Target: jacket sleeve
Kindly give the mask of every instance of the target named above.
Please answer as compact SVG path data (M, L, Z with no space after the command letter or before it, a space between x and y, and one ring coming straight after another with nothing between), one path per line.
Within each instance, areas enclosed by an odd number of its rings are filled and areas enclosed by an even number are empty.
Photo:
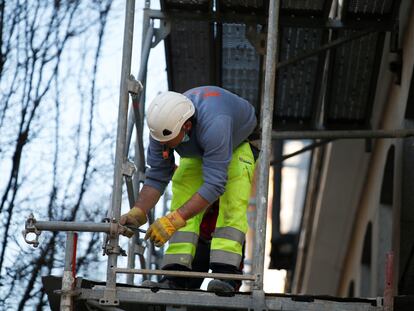
M203 175L204 183L197 192L210 203L214 202L218 197L224 193L227 180L227 170L232 157L232 136L233 128L232 119L228 116L222 115L216 117L214 120L208 127L204 128L200 134L200 140L204 152L202 160L203 162Z
M162 154L163 150L163 146L161 144L150 137L149 142L150 140L149 146L147 150L147 165L150 167L147 167L145 180L144 184L155 188L161 192L159 193L163 193L166 187L171 179L174 172L175 164L174 158L174 154L173 150L169 150L169 155L167 159L164 159Z

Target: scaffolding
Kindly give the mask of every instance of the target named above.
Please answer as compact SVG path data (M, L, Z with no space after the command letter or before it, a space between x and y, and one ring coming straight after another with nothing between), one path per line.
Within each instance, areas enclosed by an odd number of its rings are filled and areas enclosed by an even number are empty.
M144 249L139 238L139 232L135 231L135 239L130 240L128 252L122 250L119 245L119 235L131 229L119 225L123 183L125 182L130 207L132 207L145 177L145 164L143 140L145 89L148 59L151 49L168 35L170 28L168 17L160 12L151 10L148 0L144 12L142 45L140 69L136 80L130 73L131 69L135 0L127 0L126 5L118 119L113 187L111 208L106 223L87 223L56 221L37 221L32 214L27 221L24 235L27 243L37 246L40 231L67 231L65 263L61 291L61 311L73 310L75 301L83 301L92 308L103 310L122 310L123 305L140 305L143 311L147 306L162 306L167 310L231 309L236 310L335 310L352 311L360 310L373 311L392 310L392 290L387 286L386 299L380 297L372 299L347 299L319 296L268 295L263 291L263 283L269 175L272 139L354 139L401 138L414 136L414 130L283 131L277 132L272 130L275 98L276 70L370 33L370 31L332 42L319 49L285 62L277 62L277 56L279 35L278 31L280 0L270 0L268 13L263 102L261 109L261 150L258 163L258 175L256 200L257 210L253 265L251 273L243 275L154 270L148 269L144 265ZM252 291L247 293L238 293L225 297L210 292L183 290L152 290L148 288L121 286L117 281L117 274L128 274L127 283L133 285L133 274L150 275L167 275L171 276L247 280L252 283ZM96 285L92 288L82 288L76 280L75 269L75 253L77 236L75 232L101 232L105 234L104 252L108 257L105 285ZM136 130L135 158L133 163L127 160L134 126ZM118 256L128 254L128 263L126 268L118 267ZM136 254L140 255L141 269L134 268ZM153 252L148 251L146 263L151 264ZM154 28L154 19L161 19L160 28ZM29 233L35 233L35 239L28 239ZM218 20L224 16L209 16Z

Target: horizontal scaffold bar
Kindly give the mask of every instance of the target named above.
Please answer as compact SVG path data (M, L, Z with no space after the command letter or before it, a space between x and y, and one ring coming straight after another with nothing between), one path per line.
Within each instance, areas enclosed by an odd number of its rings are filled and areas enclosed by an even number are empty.
M292 131L272 131L272 139L359 139L382 138L405 138L414 136L414 129L396 129L392 130L326 130Z
M227 274L221 273L192 272L188 271L159 270L141 269L117 268L112 268L116 273L131 274L156 275L172 276L181 277L204 278L211 278L233 280L248 280L252 281L256 280L256 276L252 275Z
M111 225L110 223L105 223L83 222L79 222L57 221L37 221L33 224L35 228L40 231L65 231L88 232L104 232L109 233Z

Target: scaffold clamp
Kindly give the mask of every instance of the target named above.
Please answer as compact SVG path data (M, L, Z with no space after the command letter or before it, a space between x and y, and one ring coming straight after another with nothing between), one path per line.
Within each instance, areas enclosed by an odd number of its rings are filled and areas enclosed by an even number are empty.
M135 95L139 94L142 91L143 87L142 83L140 81L136 80L134 76L130 75L128 80L127 78L127 88L129 93Z
M127 161L122 164L122 173L123 175L128 177L132 177L137 170L137 169L134 163L130 161Z
M25 242L31 245L36 248L39 244L39 237L41 233L35 226L36 220L33 214L31 213L26 221L25 225L25 229L22 232ZM28 239L28 235L34 232L35 236L33 239Z

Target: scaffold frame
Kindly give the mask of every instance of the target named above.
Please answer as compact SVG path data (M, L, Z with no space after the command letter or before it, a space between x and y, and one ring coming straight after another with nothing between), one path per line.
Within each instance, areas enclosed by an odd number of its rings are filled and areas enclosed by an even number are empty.
M136 199L136 194L145 177L145 162L142 138L144 121L145 85L149 54L154 44L153 37L159 34L158 43L168 32L168 27L162 31L155 29L152 19L169 19L163 12L150 10L148 0L144 11L143 32L140 69L136 80L131 74L131 66L135 4L135 0L127 0L126 4L117 132L114 174L111 210L108 215L109 223L72 223L60 221L37 221L32 215L26 223L25 238L28 233L35 233L36 237L33 241L27 238L26 242L34 245L38 244L37 238L41 231L67 231L65 263L61 293L61 310L68 311L73 309L73 299L85 300L96 308L104 310L122 310L116 307L122 302L134 302L142 304L170 306L175 305L186 307L199 306L254 310L314 310L357 311L355 310L378 311L384 310L383 298L363 299L355 301L340 301L307 296L275 295L266 295L263 288L264 259L271 143L273 139L358 139L401 138L414 136L414 130L386 130L290 131L278 132L272 131L276 73L277 68L288 65L344 42L359 38L361 34L324 46L317 50L286 62L277 64L278 32L280 0L269 0L269 6L263 103L261 113L261 122L262 126L256 199L257 209L254 261L251 275L238 275L156 270L134 269L134 253L129 250L128 268L118 268L118 256L123 252L119 245L119 234L127 230L118 224L121 210L123 178L127 187L130 208ZM253 282L253 290L249 293L237 293L229 297L222 297L212 293L200 291L159 290L155 292L147 288L130 288L118 286L116 280L119 273L128 273L127 284L133 284L133 274L146 274L200 277L219 277L223 279L249 280ZM102 232L107 234L107 243L105 252L108 256L106 285L87 289L75 287L75 279L72 275L74 246L74 232ZM129 164L128 156L134 125L138 136L133 169ZM226 16L217 16L213 18L231 18Z

